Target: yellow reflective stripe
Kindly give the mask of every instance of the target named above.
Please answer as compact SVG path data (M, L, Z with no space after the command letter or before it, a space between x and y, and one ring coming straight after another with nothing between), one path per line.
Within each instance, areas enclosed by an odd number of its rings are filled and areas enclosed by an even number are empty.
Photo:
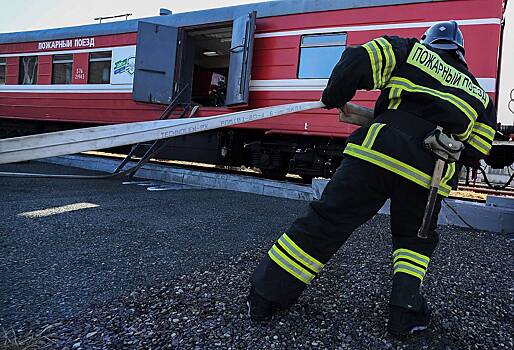
M441 180L440 182L440 186L445 186L443 187L447 188L450 192L451 188L447 183L453 176L455 172L455 163L448 163L448 166L445 175Z
M485 155L489 154L491 148L491 144L486 141L476 134L472 134L468 140L467 141L468 145L469 144Z
M299 262L303 264L306 267L318 273L320 272L324 265L316 261L316 262L311 260L306 256L304 255L297 249L288 241L281 237L278 242L283 249L287 251L287 252Z
M394 110L398 108L401 102L401 95L402 89L397 87L394 87L390 89L389 97L390 101L388 108L389 109L394 109Z
M405 262L400 262L396 264L393 270L394 275L395 274L399 272L400 272L408 274L418 278L419 278L422 282L424 277L425 273L420 270L413 265Z
M372 88L376 89L381 87L381 76L382 60L382 56L379 49L377 45L374 40L362 45L367 51L370 58L373 77L374 87Z
M302 258L302 256L295 254L295 251L289 247L288 247L287 243L280 239L279 239L278 243L281 247L283 249L296 259L299 263L302 263L305 267L309 268L317 273L318 273L322 270L319 267Z
M446 101L452 104L460 110L467 116L470 121L467 128L465 132L461 134L457 134L461 137L466 139L469 135L476 119L478 116L477 112L465 101L452 94L439 91L423 86L417 85L413 83L407 79L398 77L394 77L390 79L388 87L399 87L410 92L419 93L423 93L428 94Z
M411 275L418 278L422 281L423 281L424 276L421 275L415 272L405 268L404 268L399 267L394 270L394 274L401 272L404 273Z
M380 49L378 45L374 39L371 43L371 44L375 49L377 53L378 57L377 65L376 70L377 70L378 86L377 84L376 88L381 88L383 84L382 79L382 75L381 75L383 64L383 57Z
M286 255L282 252L274 245L268 252L270 258L287 272L308 285L314 277L314 275L293 261Z
M404 248L398 248L400 249L396 249L393 253L393 262L395 262L400 258L408 259L413 261L427 268L430 261L429 257L411 250Z
M348 143L343 153L372 163L395 173L412 181L425 188L430 189L431 181L431 176L409 165L377 151L352 143ZM451 190L446 186L441 186L437 192L441 195L447 197Z
M386 124L378 124L378 125L375 129L374 133L371 138L369 146L366 147L371 148L373 148L372 147L379 132L385 125Z
M477 112L465 101L456 96L452 94L443 92L423 86L417 85L413 83L409 80L404 78L398 77L394 77L390 79L390 84L399 86L409 91L416 92L425 93L442 99L453 104L461 110L470 120L474 122L478 116Z
M374 131L374 129L377 124L378 123L373 123L369 128L365 138L362 144L365 148L368 143L369 143L369 139L371 138L371 135Z
M472 131L474 124L473 122L470 122L464 132L459 134L454 134L454 135L458 140L462 141L466 141L469 137Z
M479 134L483 136L490 141L494 141L495 131L493 128L486 124L478 122L475 122L472 132L475 133Z
M468 131L467 130L462 134L453 134L454 137L458 140L464 142L469 138L469 134L467 135L464 134Z
M394 52L392 46L386 39L381 37L381 38L376 39L376 40L381 46L385 54L385 59L386 63L384 67L384 72L382 77L382 81L384 85L389 80L396 65L396 61Z
M400 268L407 268L412 271L414 271L418 273L422 276L424 276L426 272L427 271L423 268L406 261L398 261L393 265L393 269Z
M288 245L290 249L296 251L292 255L301 261L307 264L307 266L313 268L315 272L320 272L325 265L307 253L303 250L302 250L285 232L279 240L280 243L283 238L282 242Z
M385 124L377 123L373 123L370 127L368 131L365 139L362 145L367 148L371 148L374 143L375 140L377 135L380 130Z
M362 45L366 50L367 51L370 58L372 74L373 76L373 84L374 84L373 88L377 88L377 79L376 66L376 62L378 58L375 51L374 51L372 47L370 47L369 43Z

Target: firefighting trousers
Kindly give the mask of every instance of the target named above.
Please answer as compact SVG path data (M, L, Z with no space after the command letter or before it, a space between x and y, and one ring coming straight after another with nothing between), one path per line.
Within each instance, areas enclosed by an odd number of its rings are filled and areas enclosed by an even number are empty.
M287 231L283 233L259 264L251 277L251 282L257 292L267 300L285 308L293 304L311 281L322 271L323 267L349 237L355 229L373 217L390 197L390 214L393 248L391 267L394 275L390 304L408 308L417 309L420 304L419 287L425 275L432 254L438 243L438 236L435 230L440 209L440 197L437 202L427 240L416 237L421 224L428 196L428 190L398 175L360 159L349 156L344 158L340 166L326 187L320 200L311 202L306 215L297 219Z

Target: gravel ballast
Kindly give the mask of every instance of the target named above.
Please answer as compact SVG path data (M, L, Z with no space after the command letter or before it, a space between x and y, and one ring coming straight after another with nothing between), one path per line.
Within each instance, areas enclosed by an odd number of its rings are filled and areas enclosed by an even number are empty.
M358 229L291 309L277 314L269 324L256 324L247 319L245 299L249 285L248 278L260 259L285 227L305 210L307 203L240 193L208 190L183 190L148 192L143 186L122 186L119 181L77 182L45 180L0 179L0 189L4 195L0 226L0 287L1 301L0 322L6 336L0 345L12 344L13 334L19 341L45 330L36 341L39 347L62 349L172 348L177 349L476 349L512 349L514 329L512 320L514 300L513 237L447 227L441 228L441 244L431 260L423 289L433 313L429 330L404 340L393 339L386 334L387 300L391 285L391 243L388 217L379 215ZM97 203L99 207L32 220L16 215L21 212L77 202ZM35 171L32 164L16 165L18 171Z

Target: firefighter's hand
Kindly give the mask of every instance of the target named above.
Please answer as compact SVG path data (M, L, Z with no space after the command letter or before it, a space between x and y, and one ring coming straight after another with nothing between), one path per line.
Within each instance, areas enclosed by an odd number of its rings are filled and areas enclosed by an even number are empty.
M320 101L321 102L325 105L321 108L328 110L333 109L331 108L335 108L334 107L327 105L321 98Z
M484 156L472 147L465 147L461 154L461 156L459 160L459 163L465 166L472 168L476 168L476 169L480 167L480 161Z
M333 98L331 98L325 89L320 100L320 101L326 106L322 108L329 110L333 108L343 107L339 104L334 104Z

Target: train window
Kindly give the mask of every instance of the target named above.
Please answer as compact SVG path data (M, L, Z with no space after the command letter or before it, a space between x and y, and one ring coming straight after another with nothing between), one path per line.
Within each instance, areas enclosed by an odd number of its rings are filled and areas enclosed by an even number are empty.
M346 46L347 37L347 33L335 33L337 34L309 35L305 35L301 38L299 66L298 73L298 78L312 78L325 79L329 77L332 70L339 60L340 57Z
M0 57L0 85L4 85L5 84L6 66L6 60L4 57Z
M52 84L71 84L72 76L73 54L64 54L62 55L53 55L52 74Z
M110 82L111 61L112 51L106 51L104 52L96 52L90 53L89 58L89 64L88 83L93 84L109 84Z
M37 83L38 63L38 56L21 56L20 59L19 80L19 84L24 85L31 85Z

